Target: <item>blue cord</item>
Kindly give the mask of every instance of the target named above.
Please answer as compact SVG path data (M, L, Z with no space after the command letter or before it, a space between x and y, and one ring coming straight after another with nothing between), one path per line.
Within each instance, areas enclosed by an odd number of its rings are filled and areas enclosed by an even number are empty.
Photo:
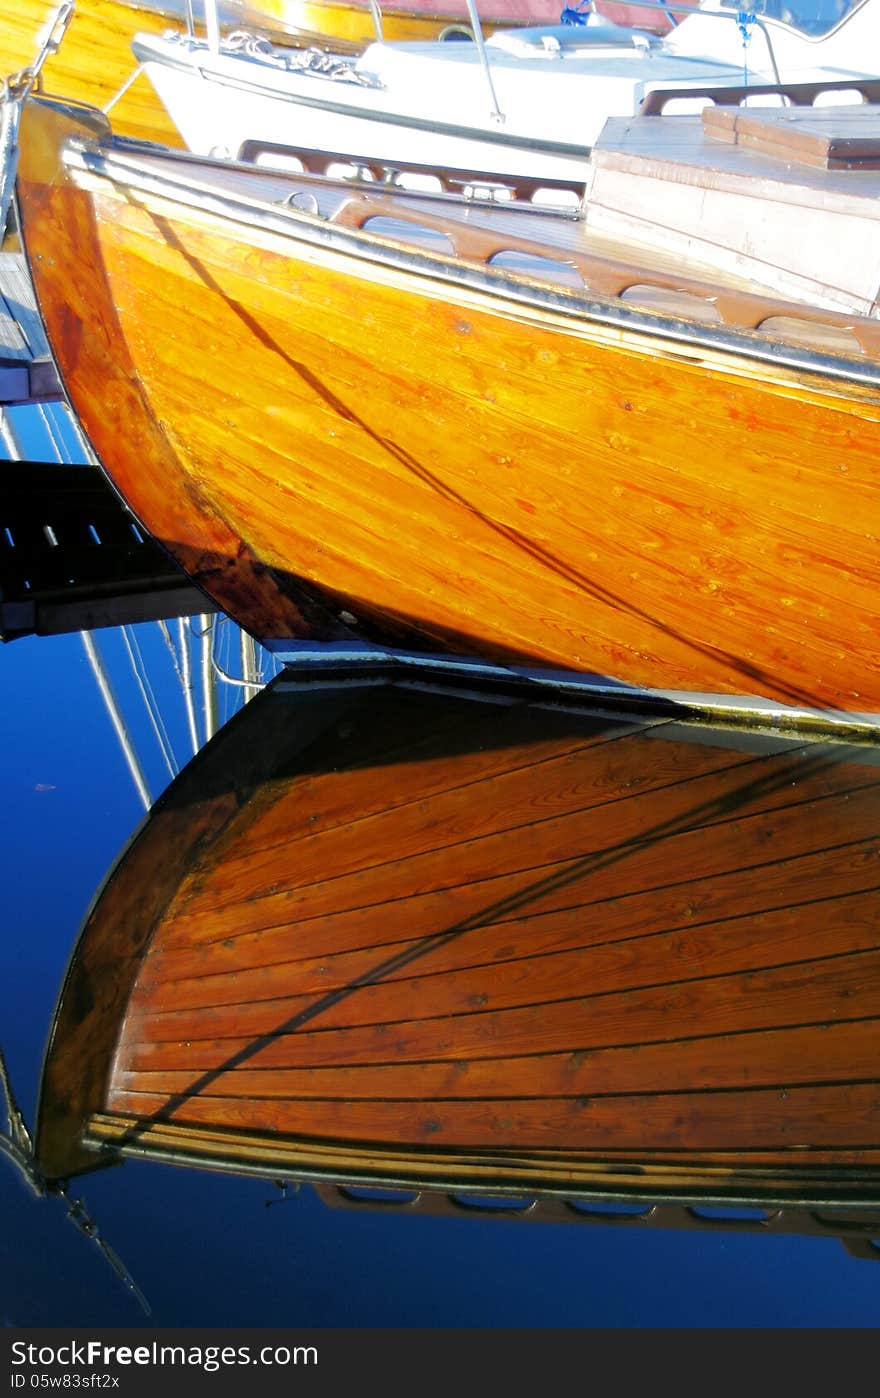
M575 9L567 6L562 10L560 17L560 23L563 25L586 25L588 17L592 10L591 0L581 0L581 2Z
M749 79L747 57L747 52L751 37L751 27L756 23L756 13L742 10L737 12L736 17L737 27L741 35L743 44L743 77L744 85L748 85Z

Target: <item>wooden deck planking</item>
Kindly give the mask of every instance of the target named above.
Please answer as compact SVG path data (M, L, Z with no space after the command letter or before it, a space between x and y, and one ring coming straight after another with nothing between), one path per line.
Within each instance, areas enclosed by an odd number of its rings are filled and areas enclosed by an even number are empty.
M416 923L399 942L374 942L360 950L303 958L294 927L269 930L213 947L209 963L202 950L152 958L144 973L144 984L157 994L157 984L205 976L217 980L221 995L228 986L224 976L237 970L241 978L235 1000L241 999L253 970L260 985L284 984L290 994L321 994L363 981L381 980L389 983L419 975L447 974L468 967L493 968L532 957L557 955L581 948L642 947L646 937L661 938L669 956L701 949L703 959L716 954L718 944L734 953L748 936L772 938L777 954L793 960L792 947L816 942L824 935L843 951L870 945L879 885L877 872L868 864L857 887L852 848L845 860L839 854L829 872L824 852L799 872L798 899L782 895L782 907L774 907L772 893L747 885L737 900L729 877L724 888L680 885L662 897L632 895L625 901L586 905L550 918L515 917L495 925L478 923L421 933Z
M234 908L229 919L215 913L210 920L220 948L240 935L245 964L254 959L251 946L263 944L256 961L323 960L329 956L422 939L498 926L504 948L524 935L551 949L592 940L610 941L658 930L668 930L792 906L873 890L877 883L875 840L869 839L797 859L797 896L792 895L790 868L778 871L770 881L774 863L753 865L752 878L744 880L739 869L692 879L668 877L661 885L638 891L578 888L576 878L561 877L555 907L539 912L529 907L536 890L534 880L506 889L505 881L489 880L432 894L357 907L346 912L302 922L289 915L271 919L255 932L242 909ZM753 879L762 878L761 889L754 889ZM498 949L498 940L490 939L486 946ZM290 929L296 920L295 943Z
M332 1139L490 1148L504 1141L506 1148L554 1148L562 1142L571 1149L665 1149L722 1150L731 1148L793 1150L821 1148L843 1160L850 1149L880 1146L880 1084L875 1083L757 1090L700 1095L698 1105L691 1093L631 1097L622 1102L613 1098L576 1098L561 1100L424 1101L415 1113L409 1103L386 1102L237 1100L201 1095L171 1102L163 1095L111 1091L110 1110L148 1118L155 1113L167 1119L264 1129Z
M113 1078L115 1089L171 1097L197 1095L330 1100L357 1099L379 1100L484 1099L503 1091L526 1098L581 1095L602 1096L678 1091L684 1081L700 1092L734 1088L878 1080L877 1043L880 1021L872 1019L632 1046L506 1058L420 1063L415 1073L411 1064L379 1063L352 1067L319 1066L301 1069L263 1065L264 1050L239 1065L224 1043L129 1047L117 1057Z
M409 380L406 369L413 350L405 340L390 334L380 366L375 363L354 318L344 312L348 288L328 285L320 270L298 262L278 267L275 282L253 286L240 244L231 233L221 243L195 219L191 226L155 213L148 217L112 202L120 223L104 230L105 248L117 266L128 298L148 267L163 266L187 291L187 322L182 317L182 303L160 285L157 309L181 335L191 315L220 350L230 339L254 384L271 384L271 371L257 345L241 341L243 328L257 329L288 369L279 421L301 430L315 420L310 412L302 422L298 414L310 406L335 427L334 448L346 452L349 432L364 422L357 410L360 383L370 371L383 373L389 392L364 407L370 429L391 449L395 435L384 431L402 408L419 409L419 420L408 424L426 450L411 453L411 460L428 462L442 452L435 431L446 426L443 392ZM591 360L587 366L567 340L551 342L543 326L518 327L512 319L503 318L505 378L491 383L492 405L506 414L497 432L486 419L486 358L478 312L470 319L455 305L430 302L424 313L440 333L431 347L438 383L453 382L461 399L470 405L481 436L472 449L498 437L509 443L504 472L487 472L480 485L500 509L519 493L545 481L550 496L559 493L558 464L544 452L524 462L519 449L533 440L535 365L552 375L553 392L539 403L540 416L563 451L578 449L584 409L601 403L607 410L594 445L610 454L634 435L645 412L669 421L681 450L678 465L684 479L697 481L706 466L699 451L703 421L691 393L705 375L704 365L681 363L682 378L666 373L662 360L639 354L628 344L616 345L613 357L598 335L590 338ZM754 482L766 480L770 463L791 453L790 428L776 401L730 369L713 371L719 399L699 406L718 414L718 428L738 427L742 455L714 486L752 521L760 518ZM872 390L856 394L856 402L782 379L773 390L804 413L804 429L818 440L843 447L871 417ZM799 462L799 476L773 474L774 497L796 518L812 521L808 489L827 481L827 466L821 455ZM653 435L638 442L636 496L655 484L661 494L668 469L662 439ZM175 382L194 413L197 378L171 342L149 342L150 365L175 369ZM852 493L869 496L872 479L869 457L856 451L846 473ZM373 329L392 331L396 288L382 286ZM413 477L402 458L387 449L384 462L400 491L408 491ZM253 423L247 446L264 443L252 402L234 404L243 428ZM697 495L676 502L681 515L706 518ZM374 459L367 442L354 431L350 444L364 466ZM320 314L304 320L302 304L313 293L322 297ZM289 249L288 241L265 234L267 264L274 250ZM464 484L474 479L463 463L443 462ZM844 507L833 518L845 532L856 526ZM360 482L346 470L340 484L356 493ZM307 369L316 355L321 359L322 377ZM298 321L296 345L291 342L291 321ZM336 416L339 407L348 408L347 424ZM156 224L166 236L157 245ZM554 533L567 522L553 520Z
M683 1150L589 1152L572 1149L560 1157L558 1151L432 1152L427 1147L416 1153L403 1148L339 1143L277 1135L272 1138L242 1130L150 1121L127 1115L109 1116L102 1113L92 1118L88 1127L92 1139L121 1147L126 1153L171 1156L182 1149L214 1162L219 1158L234 1168L234 1162L268 1165L277 1177L278 1166L321 1172L325 1178L351 1177L353 1171L366 1183L384 1179L450 1179L450 1169L464 1190L469 1182L488 1182L497 1189L500 1180L542 1182L542 1187L619 1196L623 1192L639 1200L662 1194L671 1199L692 1191L695 1198L750 1198L778 1193L784 1200L802 1196L802 1191L825 1202L840 1178L837 1154L821 1149L804 1152L780 1151L702 1151L696 1161ZM847 1186L841 1203L855 1196L859 1188L872 1190L880 1152L870 1149L852 1149L848 1154Z
M490 829L507 820L515 824L518 801L539 809L544 802L550 815L555 806L571 807L572 799L564 783L575 784L593 746L626 740L644 727L642 723L610 720L597 723L591 731L575 731L570 718L548 714L560 727L560 738L536 743L505 741L506 713L499 708L494 726L487 722L484 733L475 735L476 751L461 754L451 777L448 751L444 754L441 745L446 733L401 755L396 767L395 795L376 782L376 769L382 762L350 768L337 748L338 775L335 782L323 774L319 792L309 788L307 768L300 783L285 793L232 849L225 865L231 885L239 870L251 871L253 886L258 886L260 870L283 861L293 870L303 866L307 876L326 844L328 854L345 858L346 841L359 845L387 826L409 826L415 832L428 821L442 825L447 810L453 810L475 784L497 780L512 789L505 794L512 813L480 813ZM413 807L415 802L425 811L421 819ZM533 791L521 799L517 787ZM308 791L308 811L304 808L304 791ZM383 760L393 765L393 754Z
M224 908L231 902L302 889L325 878L329 864L336 879L404 862L411 851L442 866L444 852L458 845L478 851L483 840L486 873L496 872L493 842L514 840L518 830L535 830L535 856L550 847L560 860L570 855L575 840L587 853L608 849L606 828L613 820L619 846L644 839L663 839L688 829L730 824L782 809L803 813L811 801L848 800L862 788L867 802L877 782L877 768L853 764L842 778L836 755L808 747L799 753L787 747L775 757L760 757L694 745L675 747L622 730L607 737L617 741L599 775L592 745L566 755L560 763L548 757L543 763L495 773L497 801L473 812L466 760L461 763L462 784L437 793L417 791L418 805L401 800L380 811L353 809L347 827L296 835L289 844L271 843L262 850L249 838L244 855L231 849L221 876L191 896L186 913L193 918ZM661 794L665 798L660 822L654 813Z
M135 411L133 382L143 387L155 420L170 421L160 358L173 338L159 321L165 303L192 288L196 324L214 323L216 352L203 357L227 372L190 381L188 415L178 417L181 454L160 472L168 443L152 443L153 461L131 487L172 531L182 502L209 479L206 501L246 544L222 555L242 561L251 616L260 564L269 565L265 633L276 634L292 622L298 586L307 578L364 613L381 633L380 596L387 597L388 631L488 655L516 653L582 665L642 684L661 673L669 687L759 692L870 712L878 653L863 519L869 518L876 426L873 390L831 384L828 378L779 368L769 374L722 351L686 365L681 352L634 333L610 337L586 316L561 330L555 313L523 296L515 311L488 307L477 292L437 288L426 273L417 292L403 274L387 274L388 286L353 284L337 253L286 260L278 277L285 319L266 311L281 258L279 241L247 249L206 226L191 236L186 212L157 224L153 211L129 207L120 245L106 241L107 287L138 331L118 357L114 393ZM291 480L275 480L277 459L297 460L283 415L222 459L231 495L212 472L224 416L215 400L244 361L248 391L307 376L318 403L304 436L322 437L329 405L341 438L354 431L361 455L341 458L372 463L375 492L361 519L332 518L336 532L323 563L304 541L318 536L337 482L317 477L312 499ZM430 591L438 572L422 520L436 515L437 485L465 497L444 601ZM91 199L67 186L45 186L32 170L34 199L51 187L52 211L35 223L34 244L88 231L65 205ZM413 414L402 412L396 382L411 396L406 369L422 382L435 345L450 391ZM414 461L429 470L419 508L396 511L394 483ZM87 403L90 428L101 428L93 382L102 353L79 353L73 376ZM81 322L87 305L113 339L112 309L86 296L85 260L71 257ZM543 526L551 538L526 588L520 586L523 541ZM393 537L406 557L389 575L383 554L372 573L363 549L378 538ZM574 444L577 482L562 480L558 453L540 451L541 440ZM509 588L494 587L481 566L490 534ZM191 563L210 528L199 518L190 539L167 538ZM181 281L157 295L169 237ZM536 383L555 385L533 427L526 416ZM413 338L399 329L415 320L424 328L425 362L411 363ZM444 443L464 436L474 443L473 474ZM681 533L657 526L657 505L688 516ZM511 471L501 458L512 415L521 417ZM254 480L253 438L268 445L266 475ZM748 496L752 518L766 508L756 535L735 506ZM574 408L568 436L553 435L554 414ZM48 267L45 297L73 296ZM378 338L389 343L381 365L371 365L365 348ZM413 611L414 569L425 557L425 587ZM205 369L181 341L178 349L193 375ZM845 438L849 490L840 490L838 470ZM704 441L718 441L717 461L707 470ZM652 484L644 500L629 485L636 475ZM357 400L336 392L343 378L357 384ZM483 614L472 605L475 588L492 601ZM672 440L684 463L679 473L669 466ZM657 535L681 542L656 556ZM369 422L357 419L357 403L373 404ZM140 239L140 267L123 254ZM181 467L186 455L198 462L194 480ZM790 549L800 550L802 567L787 567ZM597 519L618 527L610 544ZM156 257L143 257L144 239L154 239ZM189 264L186 255L209 271L210 284ZM542 460L532 477L522 467L526 459ZM581 531L596 559L584 561ZM160 476L165 499L152 498ZM105 421L108 446L116 427Z
M434 1015L432 1003L400 1020L364 1022L358 1008L359 993L314 999L296 1015L287 999L135 1015L127 1018L120 1045L176 1040L245 1039L242 1052L253 1053L273 1039L283 1037L286 1066L311 1066L363 1062L480 1058L592 1048L869 1017L880 1013L880 952L872 950L773 968L679 980L642 988L568 994L550 1003L533 1001L500 1010L473 1007L467 1013Z
M289 997L290 1014L297 1015L315 998L337 991L358 997L359 1012L373 1016L376 1022L402 1019L415 1005L430 1004L432 1013L464 1013L470 1008L499 1008L540 999L560 1000L574 983L594 993L782 964L787 964L880 947L880 931L874 921L879 882L863 897L850 893L843 899L822 901L821 919L813 920L804 906L754 913L743 918L670 931L660 928L646 934L595 944L602 934L585 916L580 947L525 954L527 939L521 944L519 956L493 957L485 949L483 936L465 931L436 947L417 940L359 956L357 971L347 958L339 969L330 957L320 963L283 962L237 971L217 971L207 962L201 976L143 979L132 1013L201 1008Z
M776 945L772 919L753 933L747 924L737 938L726 925L714 939L704 931L690 939L686 934L533 958L420 977L418 956L413 954L410 977L389 983L378 980L305 995L285 994L285 967L274 967L269 973L207 979L201 985L189 981L178 992L173 983L140 989L129 1010L134 1022L155 1024L152 1015L159 1015L163 1025L184 1011L191 1016L192 1032L197 1032L204 1018L265 1004L272 1007L262 1028L271 1029L280 1004L293 1025L302 1020L318 1030L400 1023L419 1012L427 1019L465 1017L479 1011L496 1011L544 1003L552 1005L569 1000L576 984L585 1003L592 997L627 993L647 987L681 987L684 995L692 984L710 978L801 967L818 977L815 962L877 951L878 933L871 925L836 935L789 935ZM834 969L826 969L833 984Z
M800 804L841 787L833 753L824 771L820 754L809 750L795 755L788 746L775 758L642 739L623 726L557 758L550 753L517 767L515 755L495 772L494 801L474 811L470 785L488 777L478 762L472 777L469 758L457 765L461 783L440 792L424 792L420 779L412 802L386 803L384 809L353 812L346 828L296 834L290 842L273 842L260 849L250 840L245 850L232 852L213 888L192 897L190 913L207 912L240 898L258 898L268 888L279 889L279 864L286 871L282 886L289 892L323 879L329 865L335 878L405 860L412 853L429 852L438 861L466 836L468 843L485 840L491 868L491 840L512 838L518 829L544 832L564 855L571 837L563 833L575 821L586 849L593 848L595 825L588 817L596 811L604 822L619 821L627 838L623 802L640 802L639 811L652 811L651 796L665 794L669 824L685 818L676 808L676 799L685 813L696 808L695 820L722 822L791 801L794 787ZM878 770L852 768L852 786L877 784ZM593 749L596 744L616 742L600 772Z
M232 898L232 924L220 925L214 907L203 912L215 939L256 927L322 919L302 956L332 952L335 943L324 931L324 919L394 903L405 920L410 903L412 921L422 930L417 899L441 892L449 895L447 928L465 918L487 920L527 912L533 915L587 902L723 875L731 871L776 865L777 873L768 868L769 881L791 874L782 862L858 843L876 809L876 799L870 787L865 792L832 796L803 807L796 821L786 822L784 807L720 823L710 839L696 817L687 820L695 805L683 801L661 822L633 801L624 802L611 832L607 815L559 822L561 829L521 828L479 841L462 840L439 858L430 853L344 875L288 892L268 893L261 899L245 892L240 903ZM189 940L193 916L182 920ZM169 946L183 941L171 928ZM374 928L374 939L393 940Z
M676 386L649 362L637 370L625 355L617 368L611 402L617 406L592 439L597 489L617 454L632 455L638 467L603 506L604 530L635 568L646 549L656 549L670 528L696 536L709 527L720 551L744 524L757 541L754 563L759 578L769 569L761 544L779 546L767 529L760 505L761 484L776 459L784 460L792 448L787 422L753 402L740 404L743 387L731 381L718 430L741 435L743 460L714 487L720 491L710 522L697 486L705 427L690 403L678 402L679 417L673 415ZM296 462L296 472L285 472L285 490L311 510L325 511L324 549L344 518L368 529L382 472L407 515L436 539L436 515L447 523L456 519L450 499L440 489L427 512L417 470L438 458L437 436L448 430L449 405L432 410L423 388L401 386L406 365L389 365L387 394L393 411L369 404L366 421L356 408L358 385L371 366L358 360L343 381L338 360L319 378L299 383L296 360L292 365L283 412L275 415L288 440L286 455ZM515 531L525 528L516 501L553 502L561 488L558 464L535 446L533 393L528 390L540 352L527 340L519 351L530 359L518 373L508 357L503 386L492 385L492 406L500 412L512 400L504 421L487 436L484 393L475 392L473 452L485 460L479 471L449 472L447 489L466 497L478 484L484 515ZM580 454L578 427L593 395L600 396L557 350L547 360L554 382L553 404L541 402L541 416L564 454ZM774 472L773 497L789 518L789 548L823 569L823 555L812 546L811 492L827 480L827 463L821 457L800 466L796 483ZM682 454L676 468L683 483L693 478L694 495L671 503L661 446L634 440L627 413L665 418ZM240 366L255 386L254 400L235 405L235 431L250 448L267 448L256 386L271 389L270 369L254 351ZM173 346L153 348L149 372L169 369L168 413L192 417L195 383L187 385L186 366L173 357ZM858 498L870 506L871 470L849 450L847 492L828 520L846 534L858 526L844 500ZM572 514L553 518L554 542L575 565L584 525L591 520L574 501ZM211 321L211 300L198 277L186 291L197 302L204 300L205 333L219 345L237 338L241 360L241 323ZM268 303L258 331L283 354L288 331ZM232 500L253 491L254 455L243 456L230 483ZM875 585L878 568L871 557L862 557L845 588ZM393 424L402 413L406 415L409 446L395 456ZM222 450L222 426L206 416L199 424L215 450ZM299 352L304 362L311 336L317 356L326 337L303 325ZM328 414L334 452L328 461L326 432L315 430L315 415ZM604 384L606 354L598 345L589 372ZM840 560L829 566L822 587L834 596ZM851 445L852 429L841 412L839 451ZM626 546L625 520L640 528L643 543ZM452 373L472 348L463 343L447 368ZM483 556L492 554L492 537L483 533L477 541ZM310 558L309 538L302 536L297 545L300 557ZM224 294L233 304L245 289L232 284ZM766 449L751 451L751 439L759 429ZM478 385L486 379L477 360L470 367ZM224 268L211 266L203 275L223 280ZM381 542L370 535L370 544L382 558ZM169 304L166 314L171 321L182 312Z

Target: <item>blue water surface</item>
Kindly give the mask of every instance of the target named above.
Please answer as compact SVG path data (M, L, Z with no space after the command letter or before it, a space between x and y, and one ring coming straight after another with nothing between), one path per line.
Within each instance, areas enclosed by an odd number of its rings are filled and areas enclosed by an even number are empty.
M684 1326L791 1327L874 1326L880 1316L880 1263L851 1257L836 1238L650 1228L630 1224L526 1223L504 1218L438 1218L329 1208L307 1185L284 1201L271 1183L135 1161L79 1180L72 1186L153 1307L148 1319L91 1241L67 1222L62 1200L33 1198L6 1162L0 1159L0 1319L5 1325L557 1326L596 1327ZM80 636L19 640L0 648L0 690L3 718L3 920L0 947L0 1036L23 1113L32 1124L44 1042L66 960L91 898L144 812L100 696ZM117 632L95 632L154 796L170 778ZM135 628L177 755L185 761L190 741L179 686L163 640L154 625Z

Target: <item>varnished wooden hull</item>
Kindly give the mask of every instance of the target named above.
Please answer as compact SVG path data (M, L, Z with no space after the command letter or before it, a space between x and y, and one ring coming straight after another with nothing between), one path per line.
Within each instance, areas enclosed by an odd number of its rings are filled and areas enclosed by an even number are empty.
M21 170L20 213L40 304L70 397L109 475L148 528L220 605L262 640L358 638L378 644L599 675L639 688L761 697L798 708L880 714L878 646L880 386L874 361L848 367L783 353L754 336L730 337L595 298L383 243L357 230L290 213L258 226L245 204L229 217L111 179L65 173L50 152L69 127L49 108L34 107Z
M289 24L317 32L361 42L371 41L377 36L368 0L261 0L261 7L268 13ZM450 28L471 31L466 0L442 4L434 0L410 0L410 4L382 5L382 37L390 42L432 38ZM477 7L483 31L487 35L496 29L524 25L554 25L559 23L564 5L561 0L495 0ZM671 22L659 6L656 14L648 10L609 0L596 8L615 23L645 28L660 33L668 32Z
M277 685L236 718L171 787L111 876L87 921L63 990L44 1073L36 1152L50 1179L88 1168L120 1152L244 1172L420 1186L815 1204L880 1203L880 881L876 849L880 793L875 749L816 744L533 707L519 691L483 699L380 687L287 691Z
M58 52L47 59L41 78L47 91L101 108L113 100L137 69L130 45L136 31L161 33L170 28L183 28L179 15L175 18L170 6L168 13L111 0L87 0L81 6L78 2ZM0 73L6 75L17 71L35 61L41 28L58 6L48 0L17 0L6 6L0 26ZM182 141L148 81L140 76L113 108L114 125L120 134L179 147Z

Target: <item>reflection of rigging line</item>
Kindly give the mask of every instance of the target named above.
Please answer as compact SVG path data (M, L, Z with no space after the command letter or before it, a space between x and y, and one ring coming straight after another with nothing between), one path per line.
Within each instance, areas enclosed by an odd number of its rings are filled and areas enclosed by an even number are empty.
M258 667L253 639L241 632L242 679L232 673L234 624L227 617L178 617L178 640L177 644L165 620L156 622L181 689L193 756L240 705L238 690L246 703L264 685L262 659ZM118 628L143 705L166 769L173 780L181 768L136 630L129 624ZM119 744L145 810L153 804L146 777L139 760L119 702L95 641L88 633L81 632L83 644ZM195 690L192 646L198 641L204 737L200 735ZM218 680L223 682L224 690L221 702ZM217 657L225 657L225 666Z
M13 1093L3 1052L0 1045L0 1100L5 1110L6 1130L0 1129L0 1155L5 1155L17 1168L25 1183L39 1199L52 1194L64 1201L67 1210L66 1217L75 1227L94 1243L119 1279L138 1302L147 1316L151 1314L149 1303L118 1255L101 1234L96 1223L87 1210L83 1200L70 1199L65 1182L48 1182L40 1171L34 1152L32 1140Z
M155 736L170 776L176 775L179 769L163 717L155 697L155 693L147 673L139 643L130 626L123 626L120 631L131 663L133 673L140 692Z

